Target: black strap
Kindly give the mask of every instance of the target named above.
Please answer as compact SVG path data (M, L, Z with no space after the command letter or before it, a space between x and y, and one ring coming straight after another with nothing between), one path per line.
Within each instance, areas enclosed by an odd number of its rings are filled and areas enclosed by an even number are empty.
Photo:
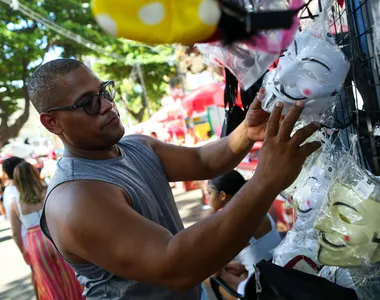
M221 39L226 44L231 44L236 41L246 39L252 36L259 30L282 29L290 29L293 23L293 17L298 13L301 8L294 10L259 12L248 12L234 4L223 0L219 0L222 12L222 16L218 27L221 29Z
M238 293L222 279L219 277L212 276L210 279L211 286L215 295L217 298L217 300L222 300L224 299L219 290L219 286L223 288L232 296L239 299L245 299L244 296Z

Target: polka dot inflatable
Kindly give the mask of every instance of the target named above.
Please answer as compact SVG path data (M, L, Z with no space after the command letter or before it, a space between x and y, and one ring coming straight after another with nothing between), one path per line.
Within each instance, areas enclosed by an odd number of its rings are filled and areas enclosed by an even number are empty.
M179 43L184 44L191 44L207 40L216 32L221 16L221 12L217 0L113 0L92 0L92 9L95 19L104 31L114 36L151 44Z

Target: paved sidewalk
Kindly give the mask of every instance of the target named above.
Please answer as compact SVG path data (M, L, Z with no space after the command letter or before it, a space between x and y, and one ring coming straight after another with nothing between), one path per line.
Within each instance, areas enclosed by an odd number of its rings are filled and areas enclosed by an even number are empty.
M0 293L0 299L5 300L29 300L34 299L33 295L34 295L30 277L30 268L25 263L19 250L13 240L9 222L5 220L0 220Z

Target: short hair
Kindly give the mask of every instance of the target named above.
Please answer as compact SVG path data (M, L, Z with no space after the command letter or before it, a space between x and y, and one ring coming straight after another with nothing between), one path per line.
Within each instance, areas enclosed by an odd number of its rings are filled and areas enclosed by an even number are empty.
M2 164L3 171L5 172L9 179L13 180L14 176L14 170L18 164L24 162L24 159L17 157L10 157L12 158L5 159Z
M56 81L58 77L66 75L78 68L85 66L85 64L77 60L73 59L56 59L45 64L38 68L32 75L29 82L28 89L29 97L32 103L38 112L41 113L45 111L52 106L53 101L55 100L57 87Z
M222 191L229 195L234 195L243 187L246 182L244 178L238 171L234 170L227 173L216 178L212 179L210 183L215 187L218 192L222 192Z

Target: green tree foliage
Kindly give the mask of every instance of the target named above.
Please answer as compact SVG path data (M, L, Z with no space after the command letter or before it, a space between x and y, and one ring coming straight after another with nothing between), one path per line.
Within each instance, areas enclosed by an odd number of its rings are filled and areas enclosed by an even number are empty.
M149 114L159 109L162 97L168 93L170 79L176 76L176 62L174 58L174 48L167 46L163 46L152 48L144 46L136 46L124 41L122 47L114 47L114 52L126 58L122 60L111 58L102 59L94 65L97 72L108 79L113 79L116 83L118 94L118 103L120 107L126 109L130 115L140 122L149 117Z
M81 44L67 38L24 15L20 11L12 9L0 1L0 148L10 139L16 137L23 125L28 119L30 106L27 91L28 80L32 72L42 63L45 56L51 50L58 49L62 57L68 57L80 59L89 58L97 62L93 65L103 78L113 78L118 86L120 98L123 102L122 107L128 110L131 115L139 121L146 117L147 101L149 105L149 109L153 111L158 109L161 97L167 92L170 78L175 75L176 69L173 60L173 49L169 47L161 47L151 48L143 46L132 46L129 42L116 39L104 33L97 25L91 13L89 1L67 0L36 0L20 2L61 27L71 31L100 46L104 49L104 55L97 53ZM145 81L146 93L137 87L142 85L141 78ZM137 73L136 66L138 62L141 66L142 76ZM14 121L15 111L22 111L21 115ZM119 59L112 58L111 53L119 54Z

